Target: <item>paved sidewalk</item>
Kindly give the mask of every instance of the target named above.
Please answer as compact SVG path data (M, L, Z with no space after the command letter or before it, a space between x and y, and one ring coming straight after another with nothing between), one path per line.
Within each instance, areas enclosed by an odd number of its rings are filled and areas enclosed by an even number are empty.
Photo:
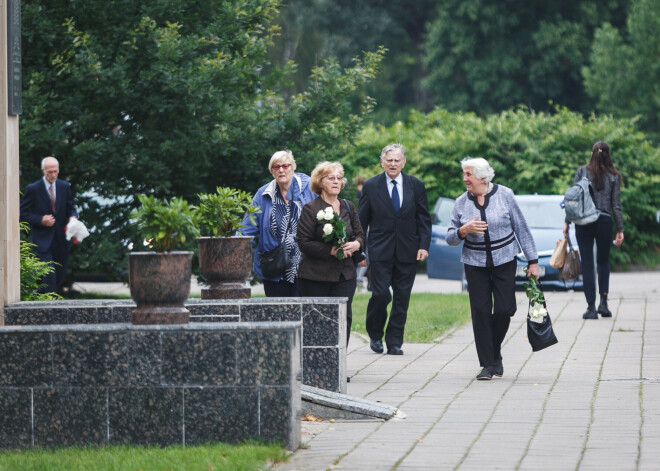
M532 353L526 337L526 298L519 292L519 310L514 318L504 346L504 377L478 383L474 378L479 368L470 324L431 344L403 344L405 355L398 357L372 353L364 339L352 337L347 362L351 382L348 386L348 394L399 407L405 416L387 421L377 420L322 422L302 422L302 448L296 451L289 462L275 466L275 470L443 470L447 469L480 470L490 469L557 470L593 469L624 470L660 470L660 287L660 272L612 274L610 304L614 318L584 321L581 316L586 306L582 292L547 292L548 307L560 343L540 352Z

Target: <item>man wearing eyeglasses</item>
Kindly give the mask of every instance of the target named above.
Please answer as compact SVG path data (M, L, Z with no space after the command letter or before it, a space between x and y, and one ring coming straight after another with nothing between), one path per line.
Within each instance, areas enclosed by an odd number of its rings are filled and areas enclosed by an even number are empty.
M384 334L388 355L402 355L403 338L410 296L416 273L417 262L427 259L431 236L431 221L425 187L421 180L402 172L406 162L405 151L401 144L391 144L382 149L380 160L384 172L365 181L359 203L358 215L363 229L368 229L367 250L370 266L370 281L372 294L367 307L366 328L370 338L370 348L377 353L383 353L384 349L382 341ZM391 300L392 306L388 322L387 306Z

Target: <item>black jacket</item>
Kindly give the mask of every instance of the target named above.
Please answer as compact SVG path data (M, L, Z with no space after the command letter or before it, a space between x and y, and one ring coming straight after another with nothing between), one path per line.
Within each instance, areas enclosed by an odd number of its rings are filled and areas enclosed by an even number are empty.
M387 186L387 175L382 173L365 181L363 187L358 210L360 222L364 230L368 229L367 246L367 252L370 261L383 261L394 260L405 263L415 263L417 259L417 253L419 249L429 250L431 238L431 221L425 187L422 181L402 172L403 182L403 199L401 208L395 214Z

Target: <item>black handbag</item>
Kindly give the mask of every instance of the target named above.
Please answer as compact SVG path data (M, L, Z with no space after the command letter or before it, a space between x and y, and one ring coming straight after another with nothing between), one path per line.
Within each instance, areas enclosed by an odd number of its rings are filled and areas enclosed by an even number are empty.
M265 278L275 278L283 274L290 265L291 261L285 241L290 225L292 216L290 216L280 244L271 250L260 253L259 258L262 274Z
M549 313L545 315L542 322L538 322L532 321L529 313L529 309L531 306L531 301L528 306L527 323L527 333L528 339L533 351L536 352L558 343L558 340L553 329ZM542 306L547 310L545 299Z
M559 276L565 281L577 280L581 273L581 265L579 255L577 251L575 251L571 243L570 238L567 233L567 238L569 249L565 257L564 263L562 267L559 271Z

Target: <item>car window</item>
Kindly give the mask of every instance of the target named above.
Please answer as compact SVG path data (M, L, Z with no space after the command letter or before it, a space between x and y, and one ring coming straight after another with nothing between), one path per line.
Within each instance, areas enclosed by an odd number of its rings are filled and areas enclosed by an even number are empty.
M562 228L564 223L565 215L564 211L561 207L559 201L555 200L530 199L519 200L518 203L527 223L530 228Z
M444 226L449 226L451 221L451 216L454 204L454 200L449 199L445 198L439 198L436 204L434 211L434 219L433 224Z

